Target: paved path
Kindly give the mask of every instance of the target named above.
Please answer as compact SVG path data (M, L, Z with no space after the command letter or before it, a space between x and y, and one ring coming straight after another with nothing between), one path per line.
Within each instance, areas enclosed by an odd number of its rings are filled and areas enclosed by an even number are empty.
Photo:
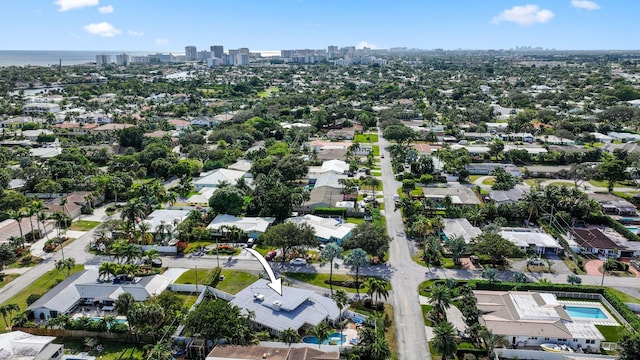
M393 293L390 298L394 308L395 321L397 330L398 350L398 357L402 360L418 360L431 359L426 337L424 322L418 296L418 286L424 279L424 268L412 261L409 250L408 241L404 235L404 227L400 211L393 211L394 207L393 195L397 193L397 189L401 187L401 183L395 180L391 167L390 154L385 149L391 144L381 137L383 133L379 132L379 141L380 153L385 155L385 158L381 159L382 179L385 209L388 209L385 217L388 235L393 239L390 245L388 268L391 273L391 282L393 289Z

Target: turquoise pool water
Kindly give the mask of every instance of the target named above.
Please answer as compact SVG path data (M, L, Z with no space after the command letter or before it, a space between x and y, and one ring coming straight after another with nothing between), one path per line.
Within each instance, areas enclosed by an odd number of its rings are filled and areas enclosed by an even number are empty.
M606 315L600 308L594 307L587 307L569 306L565 306L565 310L571 318L577 318L600 319L607 319Z
M340 345L342 345L346 343L346 335L342 335L342 337L340 333L332 333L327 340L323 341L322 345L327 345L331 342L335 342L335 344ZM317 337L313 336L306 336L302 338L302 342L304 343L311 344L318 344L318 340Z
M625 227L633 233L638 234L639 231L638 227L634 226L627 226Z
M114 322L123 324L127 322L126 321L125 319L120 319L116 318ZM103 318L101 317L91 317L90 319L94 321L102 321Z

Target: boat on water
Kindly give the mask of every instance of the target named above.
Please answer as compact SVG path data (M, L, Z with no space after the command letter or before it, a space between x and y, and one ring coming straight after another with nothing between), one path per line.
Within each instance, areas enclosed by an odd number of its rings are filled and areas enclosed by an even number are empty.
M562 344L544 343L546 344L541 344L540 346L544 351L553 352L563 352L572 353L574 352L572 348L566 345Z

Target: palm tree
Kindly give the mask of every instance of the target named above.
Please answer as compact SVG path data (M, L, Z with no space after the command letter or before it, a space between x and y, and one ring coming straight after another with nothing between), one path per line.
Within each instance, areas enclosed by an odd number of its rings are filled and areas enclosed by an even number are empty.
M356 291L359 299L359 290L360 286L359 279L359 273L360 267L365 266L369 264L369 258L367 253L363 250L359 248L355 248L346 257L344 261L345 265L351 266L352 269L355 269L356 275Z
M159 258L159 252L157 249L153 248L143 252L143 257L145 257L145 263L151 265L153 260Z
M342 317L342 311L344 308L348 303L348 296L345 290L341 289L339 289L332 295L332 299L336 302L336 304L340 310L340 313Z
M122 207L121 212L121 219L126 220L129 226L129 229L132 230L134 229L134 225L139 219L143 218L146 214L145 215L146 206L142 202L136 201L130 201Z
M382 338L378 338L374 343L370 345L370 351L369 356L370 354L369 360L383 360L390 359L392 353L389 344L386 339Z
M328 262L330 266L330 273L329 280L330 290L331 296L333 296L332 275L333 274L334 260L338 258L342 258L342 252L345 250L336 243L332 242L329 243L321 250L319 255L322 260Z
M106 277L107 281L112 275L113 277L116 273L118 264L117 264L113 262L106 261L101 264L99 270L99 278L103 278Z
M329 326L326 322L323 321L316 326L312 327L309 331L309 333L317 338L319 349L322 344L322 343L329 338L331 330Z
M37 219L39 223L40 224L41 224L47 241L49 240L48 233L46 226L44 222L48 219L48 215L44 212L39 212L37 215Z
M168 191L165 196L164 201L171 205L171 206L175 204L179 196L179 195L177 192L173 191Z
M482 338L485 344L486 349L488 358L492 358L491 357L494 353L495 348L500 347L505 347L509 346L509 342L505 336L496 334L493 334L491 330L484 328L480 332Z
M448 240L446 245L450 252L451 252L454 263L458 265L460 264L460 258L466 249L466 242L462 236L457 236Z
M0 306L0 316L2 317L4 322L7 326L6 328L5 326L5 330L9 328L10 323L11 322L7 321L7 316L9 313L8 309L6 305L2 305L4 306Z
M451 289L443 285L434 285L431 290L431 296L429 299L429 304L432 305L435 312L439 319L447 321L446 310L451 306L452 296Z
M36 223L38 227L40 238L42 235L40 229L40 215L45 208L45 207L43 202L38 200L33 200L29 208L29 212L30 220L31 222L32 217L36 215ZM32 236L32 240L35 241L35 237ZM32 235L33 233L33 224L32 226ZM46 228L45 231L46 233Z
M386 300L388 297L387 282L381 279L373 277L369 277L366 282L368 289L368 295L372 297L375 295L375 299L373 303L377 304L379 298L382 297Z
M279 336L279 340L282 342L287 343L288 346L291 346L292 343L298 343L301 339L300 335L297 330L292 329L291 327L280 332Z
M140 244L147 244L147 245L151 243L153 238L151 234L148 231L150 230L151 226L148 222L142 221L138 224L138 228L140 236Z
M157 226L155 230L156 234L160 236L160 241L164 244L165 240L170 239L170 238L172 234L173 228L172 224L169 224L164 221L161 221L160 225Z
M443 321L434 327L433 332L434 330L433 346L435 350L442 354L442 359L444 360L453 355L457 350L456 336L456 332L454 327L451 323L447 321Z
M379 179L375 177L371 176L367 176L364 180L363 178L363 184L368 186L371 187L372 195L373 197L375 194L375 190L381 183Z
M56 262L55 267L59 270L66 269L67 277L70 275L70 271L75 267L76 262L74 258L66 258L68 259L63 259Z
M162 341L152 345L150 344L145 346L145 360L166 360L172 358L171 353L171 348L170 344L166 341Z
M7 216L11 219L17 221L19 227L20 237L24 238L21 224L21 220L26 216L25 212L21 209L17 209L19 210L10 210L7 212Z

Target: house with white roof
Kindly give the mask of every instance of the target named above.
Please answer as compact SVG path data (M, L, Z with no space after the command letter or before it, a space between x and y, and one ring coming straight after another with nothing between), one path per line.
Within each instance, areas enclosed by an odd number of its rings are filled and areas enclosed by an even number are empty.
M99 271L94 269L87 269L71 275L30 305L27 309L33 311L35 318L45 320L63 314L69 314L84 303L93 305L96 301L103 305L103 310L111 311L119 295L125 292L130 293L136 301L143 301L164 291L171 284L171 279L161 275L155 275L137 278L132 281L119 281L115 279L111 282L104 282L99 280Z
M198 207L209 207L209 200L218 189L217 187L206 187L200 189L197 194L192 195L188 198L186 202L187 202L189 206Z
M302 289L285 286L282 287L282 297L268 286L268 280L260 279L251 285L239 292L230 303L241 308L243 313L251 312L254 316L250 321L256 327L268 330L272 335L276 336L286 329L293 329L297 331L315 326L324 321L333 323L339 319L341 311L333 299L318 294L311 290Z
M636 134L623 132L609 132L606 134L615 140L616 140L624 142L631 141L636 141L640 140L640 134Z
M325 243L328 242L336 242L340 244L345 240L351 237L353 229L355 229L356 225L351 223L345 223L338 219L332 218L325 218L309 214L303 216L293 217L285 220L297 224L307 224L313 228L318 241Z
M597 328L593 319L572 318L561 302L557 300L555 295L547 293L516 291L498 291L474 290L473 292L477 300L477 306L481 313L480 324L485 326L494 334L505 336L512 346L536 346L546 343L564 344L573 348L581 348L586 351L600 348L600 343L606 339ZM601 323L614 326L619 325L609 314L606 319L599 319ZM605 309L602 314L607 315Z
M591 132L590 134L594 136L597 142L601 143L606 144L613 142L613 137L603 134L596 132Z
M21 135L28 140L32 141L36 141L41 134L48 135L53 135L53 131L46 129L38 129L34 130L25 130L21 132Z
M504 238L525 251L530 248L535 248L535 252L538 254L543 254L548 250L552 250L557 253L562 250L562 246L558 242L558 241L548 234L542 231L537 231L533 229L525 228L501 228L500 235Z
M150 225L149 230L150 233L155 233L158 227L163 224L178 224L185 220L191 211L192 210L174 210L161 209L153 211L142 221Z
M238 217L227 214L218 214L207 227L207 229L212 230L219 233L220 228L225 227L230 227L234 226L242 230L250 238L256 239L267 230L270 225L276 220L272 217Z
M55 360L62 359L64 352L64 346L61 344L52 344L56 337L52 336L39 336L20 331L14 331L0 334L0 360Z
M457 237L462 237L468 245L475 238L482 233L481 229L477 227L472 225L466 218L445 218L444 220L443 218L444 224L443 232L446 237L446 241L453 239Z
M243 171L220 168L221 169L216 169L199 178L199 179L194 182L194 188L199 191L201 189L207 187L217 188L220 184L225 183L232 185L236 183L241 177L250 178L250 173Z

